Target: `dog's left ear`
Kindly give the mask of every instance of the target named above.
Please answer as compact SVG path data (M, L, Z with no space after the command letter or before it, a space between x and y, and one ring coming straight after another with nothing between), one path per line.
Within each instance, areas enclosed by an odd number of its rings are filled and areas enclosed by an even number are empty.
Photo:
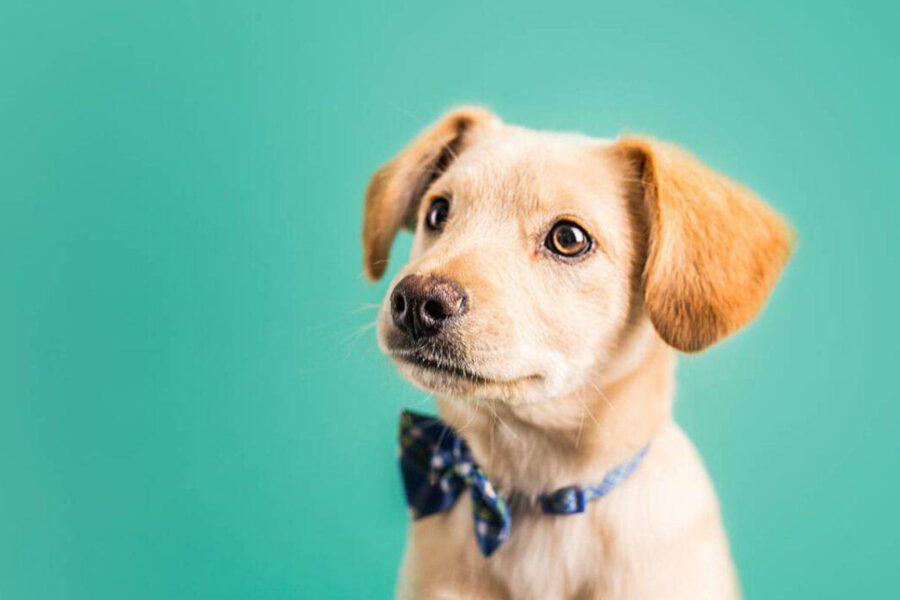
M686 352L699 351L734 332L754 318L764 305L791 251L793 232L784 220L746 188L711 169L680 148L650 138L626 137L614 143L611 150L624 162L626 176L638 180L637 196L648 225L647 256L643 276L645 310L660 336L671 346Z
M366 193L362 236L364 272L370 280L377 280L383 275L393 240L400 226L414 230L414 221L419 202L431 183L443 173L462 151L480 136L501 126L501 120L483 108L465 107L448 113L375 173L371 180Z

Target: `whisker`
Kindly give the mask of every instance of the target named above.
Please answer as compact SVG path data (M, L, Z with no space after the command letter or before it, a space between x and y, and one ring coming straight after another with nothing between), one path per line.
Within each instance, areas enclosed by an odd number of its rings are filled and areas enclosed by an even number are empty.
M591 385L602 399L604 400L611 411L617 410L617 408L603 391L592 381L588 380L588 384ZM596 418L593 419L597 422ZM591 414L593 418L593 414L591 413Z
M495 410L489 404L487 405L496 419L508 432L518 443L522 440L511 427L503 421L503 420Z
M473 410L469 419L462 427L458 429L458 432L462 432L471 425L477 415L480 405L480 400L477 398Z
M584 410L582 410L579 426L576 438L575 447L576 449L580 447L580 440L583 432L585 419L586 407L582 401L582 403Z

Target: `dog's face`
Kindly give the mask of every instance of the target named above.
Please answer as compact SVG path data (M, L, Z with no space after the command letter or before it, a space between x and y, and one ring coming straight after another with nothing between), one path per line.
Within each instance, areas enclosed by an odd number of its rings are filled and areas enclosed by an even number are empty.
M441 395L518 403L552 399L584 386L624 350L633 333L649 320L665 341L682 350L697 351L741 326L759 310L789 252L789 231L778 217L743 189L678 150L651 140L635 139L610 142L575 135L538 132L505 125L485 111L470 109L451 113L376 174L368 191L364 235L366 272L373 277L382 275L391 242L399 226L411 228L415 235L410 261L394 281L378 315L379 344L411 382Z
M604 157L601 146L591 139L507 129L470 146L427 188L415 214L415 238L411 258L394 283L379 318L379 336L383 349L391 355L406 376L423 387L444 394L521 400L558 396L584 380L598 362L609 353L628 317L636 249L632 234L634 225L623 195L622 177Z

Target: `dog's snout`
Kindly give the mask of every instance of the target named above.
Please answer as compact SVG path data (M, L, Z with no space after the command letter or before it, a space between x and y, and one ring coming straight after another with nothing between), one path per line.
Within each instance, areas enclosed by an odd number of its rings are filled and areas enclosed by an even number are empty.
M460 287L453 280L432 276L408 275L396 285L391 296L391 313L393 321L399 329L414 339L418 339L436 335L447 321L464 313L467 307L467 299Z

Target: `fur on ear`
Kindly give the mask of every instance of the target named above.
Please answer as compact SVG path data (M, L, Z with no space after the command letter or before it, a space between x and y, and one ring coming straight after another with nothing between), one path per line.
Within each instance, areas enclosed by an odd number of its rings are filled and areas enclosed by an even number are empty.
M366 192L362 235L364 272L370 280L378 280L384 273L393 239L401 226L412 229L419 202L431 183L440 176L464 149L481 134L499 127L502 122L490 112L476 107L465 107L449 112L374 174Z
M643 281L645 310L660 336L670 345L686 353L699 351L733 333L754 318L764 305L790 255L794 236L790 226L751 191L713 170L680 148L650 138L626 136L612 146L639 177L649 235Z

